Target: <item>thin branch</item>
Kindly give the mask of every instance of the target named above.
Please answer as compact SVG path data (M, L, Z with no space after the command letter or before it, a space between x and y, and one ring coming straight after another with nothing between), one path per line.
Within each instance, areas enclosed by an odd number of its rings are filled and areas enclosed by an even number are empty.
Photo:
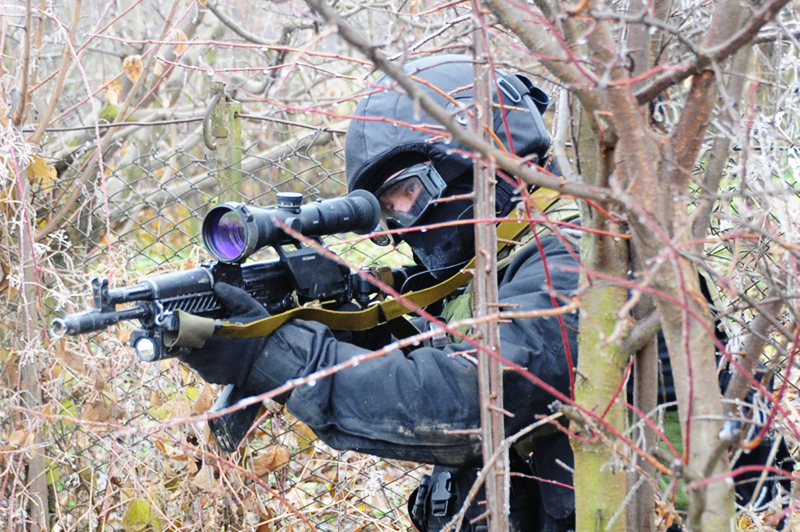
M620 13L610 13L606 7L602 9L594 10L589 10L589 15L594 19L599 21L604 20L623 22L629 24L639 24L644 25L650 28L656 28L673 36L680 42L695 56L699 56L700 52L693 41L687 37L686 33L683 29L673 26L662 21L649 16L646 10L636 15L628 15Z
M223 11L217 7L216 2L207 2L206 7L224 24L235 33L246 40L256 44L265 44L263 45L273 44L250 32L242 27L233 19Z
M621 356L627 357L643 348L661 331L661 320L658 312L654 310L645 318L639 321L630 331L621 349Z
M726 41L711 48L700 50L700 54L693 60L669 71L664 72L661 76L657 77L647 86L636 92L635 96L640 104L645 104L671 86L682 81L690 76L701 72L709 68L713 62L720 62L734 53L743 46L749 45L762 26L770 20L787 4L790 0L772 0L764 3L754 14L748 23Z
M757 366L764 349L768 342L770 332L773 328L772 322L776 321L784 304L783 300L778 298L762 301L758 308L760 312L752 322L749 335L745 343L743 356L739 361L740 367L733 371L730 382L725 393L725 398L731 400L725 402L724 407L727 418L735 413L738 401L743 401L749 390L753 374Z
M69 70L68 66L71 54L69 46L65 43L61 61L48 105L41 117L38 125L35 131L28 140L31 144L38 144L45 132L58 104L62 89ZM69 42L74 42L80 20L80 16L82 0L75 0L70 26L67 37Z
M74 206L86 183L93 177L95 166L102 163L102 155L108 144L108 135L107 133L92 155L81 168L81 176L76 182L71 193L56 214L51 217L42 229L37 232L35 240L38 242L42 240L60 225L62 221ZM145 64L139 77L130 90L125 100L119 107L119 111L113 123L119 123L125 121L127 111L131 104L135 95L144 84L148 74L151 70L161 44L156 44L149 55L147 63ZM162 28L161 35L158 41L163 41L167 36L172 26L172 22L181 0L175 0L171 10Z
M64 127L43 128L47 132L61 132L94 130L98 128L104 129L134 126L146 127L153 126L167 125L196 122L204 120L204 117L191 117L187 118L179 118L168 120L140 121L132 121L117 123L108 123L86 126ZM23 129L23 131L31 131L31 129Z
M26 5L25 39L23 50L23 55L21 59L22 65L22 71L20 75L18 87L18 93L19 99L12 120L13 125L19 126L23 119L28 101L28 89L30 70L31 54L32 24L32 0L27 0Z
M751 47L743 47L734 57L732 68L733 74L730 78L727 94L727 112L722 116L723 123L732 124L735 115L737 115L740 108L737 104L741 99L745 86L747 67L750 61L751 53ZM700 188L710 194L718 189L727 165L731 140L728 135L720 135L714 141L708 157L708 163ZM692 239L697 240L702 239L708 228L710 214L715 201L714 197L705 197L700 200L695 212L692 230Z

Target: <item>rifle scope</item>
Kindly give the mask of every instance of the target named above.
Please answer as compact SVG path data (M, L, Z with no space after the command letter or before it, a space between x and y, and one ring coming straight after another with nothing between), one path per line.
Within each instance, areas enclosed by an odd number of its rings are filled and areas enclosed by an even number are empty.
M279 193L277 207L267 208L252 207L242 203L227 203L212 208L204 218L202 228L203 241L209 253L217 260L224 263L240 263L262 247L286 244L294 241L278 224L275 220L305 236L318 236L350 232L366 234L375 230L379 223L381 214L379 202L371 193L357 189L346 197L318 201L301 206L302 193Z

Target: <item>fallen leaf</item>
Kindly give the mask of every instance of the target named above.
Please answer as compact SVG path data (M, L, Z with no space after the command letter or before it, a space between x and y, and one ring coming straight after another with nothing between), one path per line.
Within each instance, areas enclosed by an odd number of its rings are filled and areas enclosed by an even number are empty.
M204 464L200 471L197 473L191 481L192 484L202 490L211 490L214 486L214 476L212 467L207 464Z
M74 352L67 349L67 338L61 338L58 342L55 355L57 360L61 365L66 366L82 374L86 372L86 370L83 357Z
M168 413L168 419L180 419L188 417L191 415L190 406L187 402L177 399L167 402L164 407Z
M264 504L260 497L251 492L249 492L243 503L245 508L254 512L263 520L269 520L275 516Z
M81 415L81 419L88 421L104 422L110 419L108 407L104 401L101 399L85 406Z
M109 83L104 94L105 99L113 106L117 106L118 105L122 90L122 84L119 79L115 79Z
M298 446L303 454L309 455L311 453L315 450L313 443L317 438L316 434L312 430L312 429L305 424L299 421L297 421L292 427Z
M132 331L129 327L121 325L116 327L116 336L119 341L123 344L127 345L130 339Z
M161 398L161 394L157 391L153 391L150 397L150 402L152 406L158 407L162 405L163 405L163 401Z
M177 448L171 445L167 445L161 441L156 440L154 446L161 452L166 456L174 460L181 461L186 461L191 458L186 454L182 448Z
M149 502L141 499L133 499L129 504L124 514L122 523L123 529L127 532L141 532L149 526L157 530L161 530L161 525L156 514L153 510Z
M133 55L126 57L123 61L123 69L128 79L134 83L138 80L141 75L143 69L143 65L141 55Z
M186 385L194 381L194 374L188 367L183 364L179 365L179 371L181 380L181 384Z
M35 442L35 433L27 430L22 429L18 429L11 434L8 439L8 443L13 447L18 448L22 448L27 447L31 445Z
M258 477L264 477L270 472L280 468L286 465L290 459L290 455L287 449L281 445L274 445L260 452L252 457L254 472Z
M209 410L213 404L214 400L214 394L212 389L208 383L204 383L200 393L193 405L193 412L196 414L200 414Z

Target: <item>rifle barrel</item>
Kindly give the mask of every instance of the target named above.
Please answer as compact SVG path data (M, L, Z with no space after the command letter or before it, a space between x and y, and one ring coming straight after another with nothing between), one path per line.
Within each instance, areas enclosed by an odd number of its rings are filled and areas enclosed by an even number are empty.
M148 317L151 311L141 306L138 306L111 312L100 312L95 310L91 310L79 313L69 315L61 319L57 319L52 322L52 327L51 332L55 337L60 338L66 335L77 335L100 330L124 320L143 319Z

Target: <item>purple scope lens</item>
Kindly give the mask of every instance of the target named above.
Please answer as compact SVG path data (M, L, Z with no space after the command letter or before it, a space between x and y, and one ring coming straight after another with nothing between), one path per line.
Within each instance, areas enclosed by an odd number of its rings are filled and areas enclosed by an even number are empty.
M245 228L244 223L238 214L233 211L228 211L220 216L215 217L210 226L209 237L209 242L220 256L228 260L236 260L241 256L245 248Z

